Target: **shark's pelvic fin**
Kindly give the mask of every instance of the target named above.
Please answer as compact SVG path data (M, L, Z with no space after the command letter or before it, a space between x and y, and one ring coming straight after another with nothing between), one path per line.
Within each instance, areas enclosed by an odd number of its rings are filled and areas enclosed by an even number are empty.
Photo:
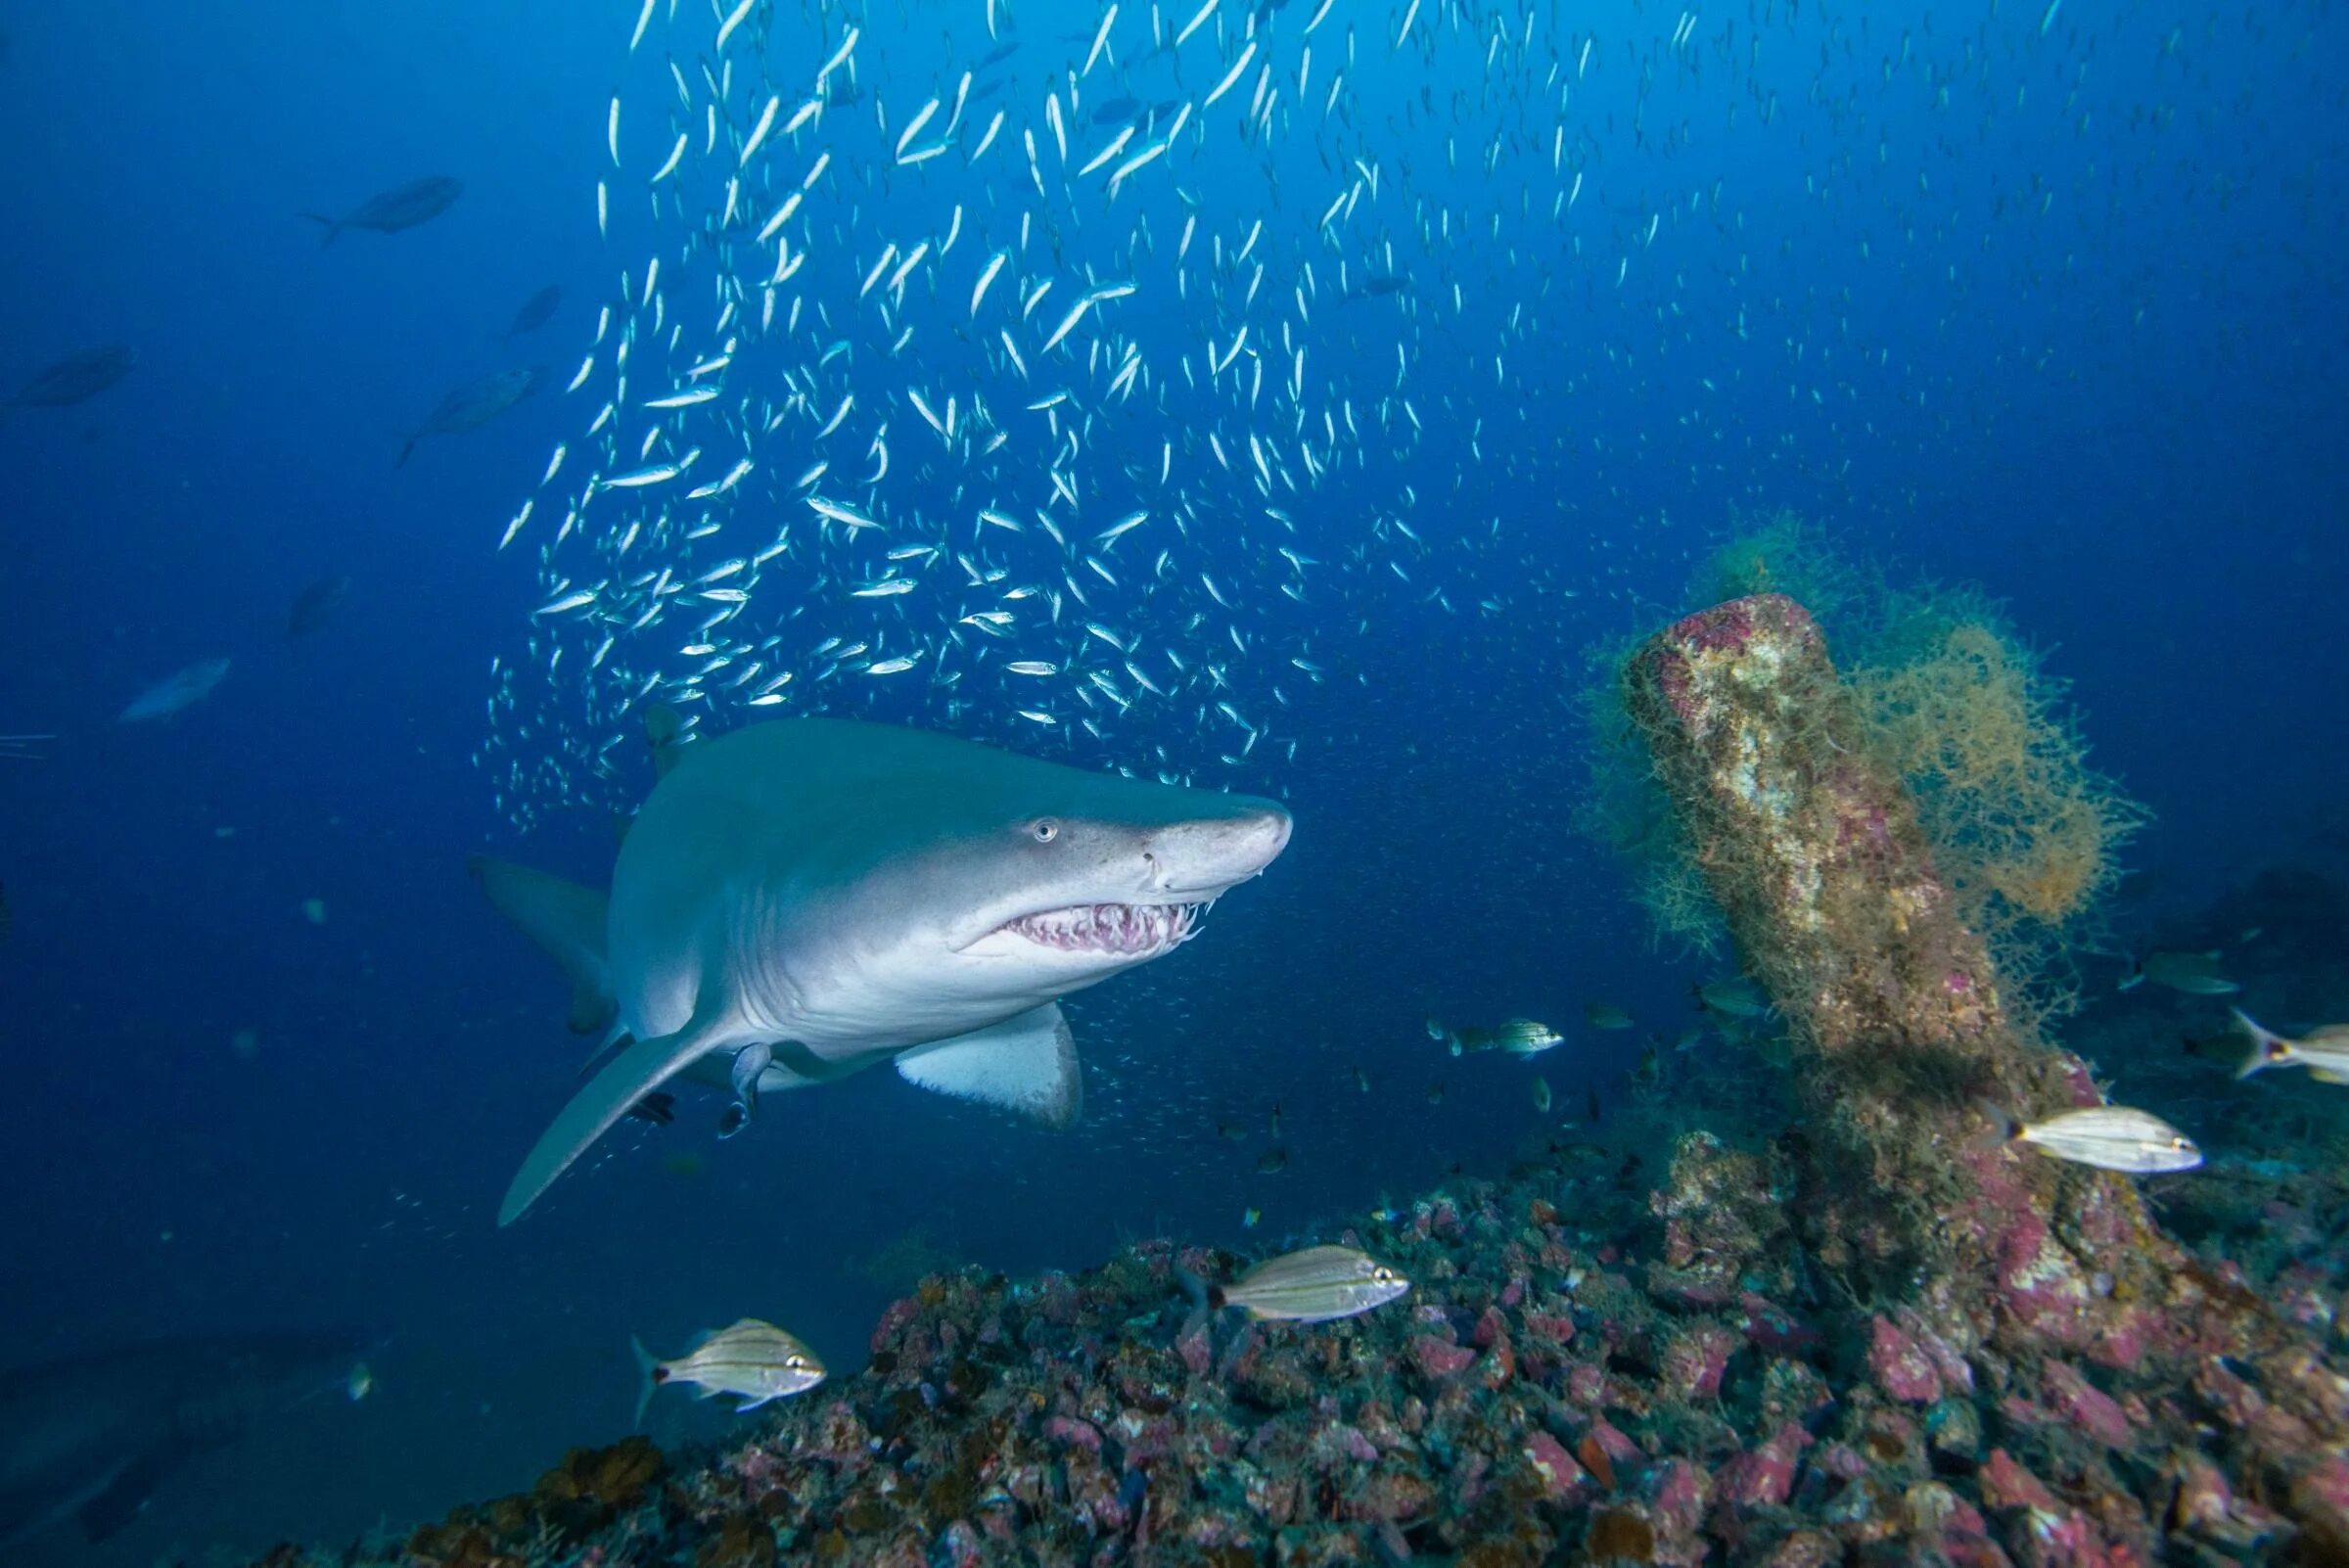
M499 1225L511 1223L571 1164L646 1094L702 1055L727 1046L732 1020L722 1014L709 1019L698 1015L679 1032L632 1043L576 1092L535 1144L510 1185L500 1209Z
M608 899L604 894L514 863L475 854L468 865L495 906L562 965L574 988L568 1023L574 1033L592 1034L610 1027L617 1012L604 960Z
M895 1057L899 1075L918 1086L1013 1110L1057 1130L1075 1124L1082 1111L1082 1081L1073 1037L1057 1003L1048 1003L988 1028L911 1048Z

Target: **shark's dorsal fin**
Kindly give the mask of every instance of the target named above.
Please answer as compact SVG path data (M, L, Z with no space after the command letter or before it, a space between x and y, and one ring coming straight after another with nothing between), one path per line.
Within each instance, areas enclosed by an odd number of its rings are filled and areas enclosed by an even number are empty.
M575 1034L592 1034L610 1027L616 1012L604 959L608 899L602 893L509 862L475 854L468 864L494 905L561 964L574 989L567 1024Z
M901 1077L922 1087L1006 1108L1059 1130L1075 1124L1082 1111L1082 1079L1072 1035L1056 1002L1047 1004L982 1030L910 1048L895 1058Z
M513 1180L500 1207L499 1225L511 1223L570 1165L645 1095L700 1056L734 1042L729 1037L733 1022L724 1015L707 1019L698 1015L679 1032L633 1042L576 1093L535 1144Z
M681 760L693 737L690 726L675 709L666 704L655 703L647 706L644 712L646 741L653 758L656 780L667 777Z

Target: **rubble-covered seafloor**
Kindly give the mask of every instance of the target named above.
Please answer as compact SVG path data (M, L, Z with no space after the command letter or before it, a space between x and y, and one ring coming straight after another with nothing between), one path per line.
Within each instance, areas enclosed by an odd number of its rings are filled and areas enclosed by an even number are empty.
M1016 1281L973 1269L931 1277L887 1312L873 1335L871 1365L786 1406L737 1448L672 1461L644 1440L570 1454L528 1495L457 1510L388 1556L280 1548L270 1566L377 1560L441 1568L693 1563L1075 1564L1455 1563L1465 1568L1605 1559L1654 1563L2349 1561L2349 1540L2322 1522L2349 1519L2349 1455L2316 1453L2290 1478L2241 1474L2232 1432L2289 1416L2265 1405L2261 1367L2223 1355L2050 1360L2029 1370L1958 1357L1903 1312L1822 1300L1785 1235L1767 1161L1691 1132L1656 1192L1586 1158L1545 1159L1342 1233L1412 1277L1410 1296L1357 1319L1319 1326L1202 1320L1183 1297L1176 1267L1220 1275L1231 1261L1147 1242L1090 1272ZM2255 1292L2305 1325L2312 1356L2338 1330L2349 1197L2336 1177L2302 1176L2276 1183L2264 1206L2292 1246L2237 1262L2205 1254L2172 1281L2188 1317L2195 1297ZM2191 1204L2189 1179L2165 1178L2156 1189Z

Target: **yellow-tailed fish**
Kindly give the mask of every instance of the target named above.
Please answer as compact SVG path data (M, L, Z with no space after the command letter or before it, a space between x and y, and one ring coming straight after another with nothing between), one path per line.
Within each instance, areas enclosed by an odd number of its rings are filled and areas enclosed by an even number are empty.
M2251 1041L2251 1052L2237 1070L2237 1078L2246 1078L2268 1067L2293 1065L2307 1066L2311 1077L2322 1083L2349 1085L2349 1024L2325 1025L2297 1038L2285 1038L2266 1029L2238 1008L2232 1010L2236 1025Z
M2004 1142L2028 1145L2050 1157L2130 1175L2173 1173L2194 1169L2202 1163L2201 1151L2189 1138L2151 1113L2123 1106L2096 1106L2067 1111L2040 1121L2024 1122L1985 1106Z

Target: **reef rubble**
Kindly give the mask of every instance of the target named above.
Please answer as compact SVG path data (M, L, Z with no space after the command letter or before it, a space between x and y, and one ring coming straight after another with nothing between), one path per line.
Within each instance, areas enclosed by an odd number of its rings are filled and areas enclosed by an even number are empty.
M1628 693L1751 968L1789 1025L1801 1111L1790 1129L1681 1130L1654 1182L1636 1161L1578 1144L1327 1230L1406 1273L1410 1295L1354 1319L1311 1326L1206 1317L1184 1294L1180 1272L1229 1278L1241 1261L1161 1239L1131 1246L1095 1269L1017 1280L972 1268L931 1274L881 1316L866 1367L782 1407L716 1453L666 1456L642 1440L570 1455L529 1494L452 1512L387 1554L278 1548L267 1568L380 1562L423 1568L815 1563L964 1568L1002 1564L1397 1565L1937 1563L2098 1568L2152 1562L2349 1564L2349 1202L2301 1174L2277 1178L2261 1211L2308 1241L2244 1266L2212 1225L2191 1245L2163 1229L2153 1204L2260 1203L2182 1175L2135 1183L1983 1140L1981 1099L2036 1110L2095 1096L2090 1070L2005 1007L1984 946L1953 917L1898 786L1848 743L1822 643L1799 606L1775 596L1738 601L1676 623L1634 656Z
M1595 1560L1798 1565L1860 1561L2101 1565L2162 1561L2345 1560L2349 1459L2311 1446L2288 1478L2247 1469L2236 1434L2257 1426L2317 1441L2265 1364L2207 1348L2184 1380L2150 1359L2049 1358L2032 1362L1965 1354L1911 1309L1833 1300L1766 1219L1785 1201L1766 1161L1692 1132L1644 1205L1610 1167L1542 1161L1334 1232L1406 1271L1411 1295L1353 1320L1312 1327L1197 1318L1174 1269L1221 1274L1237 1261L1154 1240L1088 1271L1015 1281L974 1269L932 1276L889 1309L871 1336L871 1365L787 1407L718 1453L667 1459L642 1439L568 1457L529 1494L452 1512L381 1559L285 1548L267 1568L373 1560L433 1568L684 1563L718 1568L796 1562L967 1568L996 1564L1454 1564L1474 1568ZM2192 1266L2201 1290L2251 1295L2212 1261ZM2329 1315L2339 1296L2304 1283L2303 1296ZM2325 1329L2309 1324L2300 1355L2318 1360Z

